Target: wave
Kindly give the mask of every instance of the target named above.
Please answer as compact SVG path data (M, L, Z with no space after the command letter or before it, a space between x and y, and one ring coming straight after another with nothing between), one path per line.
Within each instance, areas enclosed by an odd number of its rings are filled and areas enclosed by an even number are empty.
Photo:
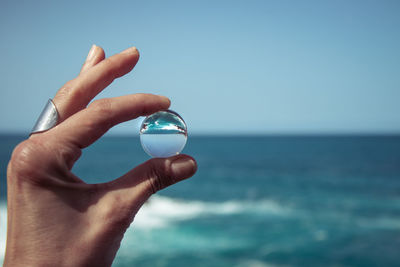
M167 250L170 243L167 239L170 235L164 236L164 239L158 235L166 228L168 233L173 234L176 249L184 249L183 246L178 246L176 240L179 239L179 229L171 232L169 227L181 222L209 216L213 217L218 216L245 215L245 220L249 216L272 216L289 217L294 216L304 222L310 220L310 211L299 209L294 206L285 206L273 200L267 199L252 201L241 201L235 200L220 202L213 202L190 200L176 199L158 195L154 195L145 203L136 216L128 234L124 237L126 245L121 247L120 255L131 258L132 248L136 245L135 249L145 254L155 249L152 242L154 238L159 245L158 250L163 251ZM347 214L344 219L342 213L334 213L331 217L339 222L345 222L352 221L350 225L372 230L379 229L386 229L400 230L400 220L397 216L389 217L366 218L361 217L356 214ZM4 257L6 239L7 209L5 202L0 202L0 265L2 264ZM229 237L224 237L212 246L208 243L209 236L195 235L197 242L196 250L203 246L212 249L225 248L230 245L238 243L238 239L235 235L231 237L236 239L234 243ZM315 239L319 241L327 239L328 232L324 230L317 230L315 233ZM255 261L244 261L242 266L268 266L263 263ZM187 232L182 232L181 240L182 244L187 244ZM156 236L149 234L152 229L161 229ZM143 247L143 239L148 241L153 245L150 247ZM321 218L332 213L332 211L327 210ZM351 216L350 221L348 216ZM191 243L192 246L196 245Z
M217 216L230 215L244 213L251 213L255 214L260 213L264 215L268 214L273 215L283 215L289 212L289 209L272 200L248 201L235 201L217 202L189 201L181 200L155 195L141 208L134 219L133 226L139 228L144 228L148 229L155 228L166 227L175 222L192 219L202 216L212 215Z
M150 230L156 228L162 228L167 227L174 223L181 221L193 219L198 217L210 215L219 216L244 213L281 214L285 214L288 210L272 200L250 201L237 201L215 202L193 201L187 201L180 199L176 199L162 196L154 195L147 201L136 215L132 226L135 228ZM7 206L5 202L0 202L0 264L3 264L5 249L7 221Z

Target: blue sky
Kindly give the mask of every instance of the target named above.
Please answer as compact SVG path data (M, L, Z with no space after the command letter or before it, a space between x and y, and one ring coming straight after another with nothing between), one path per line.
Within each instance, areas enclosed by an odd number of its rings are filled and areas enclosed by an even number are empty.
M109 56L133 45L141 51L141 59L133 72L115 82L98 97L110 97L139 92L149 92L168 96L172 101L171 108L181 114L187 122L190 134L200 134L355 133L400 133L400 1L135 1L4 1L0 1L0 29L2 57L0 61L0 132L29 132L47 99L53 97L58 88L77 74L92 44L101 45ZM136 122L128 122L114 129L113 133L137 134Z

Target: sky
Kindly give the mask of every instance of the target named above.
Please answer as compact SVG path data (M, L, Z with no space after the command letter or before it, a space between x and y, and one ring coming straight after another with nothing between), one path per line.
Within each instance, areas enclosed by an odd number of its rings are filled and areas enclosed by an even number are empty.
M347 0L325 1L126 1L0 1L0 50L2 54L0 64L0 132L29 132L48 98L52 98L63 84L76 76L92 44L102 46L108 56L135 45L141 53L140 61L132 72L116 81L96 98L101 98L144 92L166 95L172 100L171 108L180 114L188 124L189 134L350 134L358 133L375 134L400 134L400 1L355 1ZM112 129L111 134L137 134L137 121L131 121Z

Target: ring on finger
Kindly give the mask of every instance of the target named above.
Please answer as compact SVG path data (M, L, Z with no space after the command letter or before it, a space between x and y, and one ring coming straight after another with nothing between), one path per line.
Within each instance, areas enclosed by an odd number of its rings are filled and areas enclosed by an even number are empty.
M51 99L50 98L41 113L32 129L30 134L38 133L46 131L52 128L57 125L59 119L59 115L57 109L55 105Z

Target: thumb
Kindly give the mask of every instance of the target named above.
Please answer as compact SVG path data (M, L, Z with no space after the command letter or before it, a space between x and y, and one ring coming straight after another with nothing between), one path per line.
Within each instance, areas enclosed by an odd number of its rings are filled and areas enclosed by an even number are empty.
M178 182L193 176L197 169L196 161L190 156L182 154L168 158L156 158L149 160L133 169L121 177L111 182L109 182L107 187L113 192L118 195L118 200L124 200L125 204L132 207L140 207L150 196L158 191Z
M148 192L154 195L154 193L178 182L193 176L197 169L197 165L195 160L191 157L186 155L177 156L165 159L158 158L150 160L143 164L140 169L144 178L148 180L143 182L146 184Z

